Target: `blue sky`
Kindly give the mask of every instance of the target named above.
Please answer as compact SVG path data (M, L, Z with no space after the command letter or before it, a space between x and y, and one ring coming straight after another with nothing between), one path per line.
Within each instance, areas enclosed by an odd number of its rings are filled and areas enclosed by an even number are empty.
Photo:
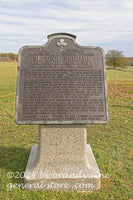
M133 56L133 0L59 0L0 0L0 52L6 53L11 52L18 53L19 47L26 45L41 45L47 43L47 35L58 32L64 32L74 34L77 36L77 41L80 45L89 46L98 46L103 48L106 52L111 49L115 49L117 50L124 51L125 56Z

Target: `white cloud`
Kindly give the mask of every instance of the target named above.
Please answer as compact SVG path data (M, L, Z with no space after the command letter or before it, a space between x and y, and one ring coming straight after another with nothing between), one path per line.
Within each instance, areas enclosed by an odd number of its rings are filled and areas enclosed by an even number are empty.
M75 0L60 1L56 0L5 0L1 0L0 9L0 42L1 44L0 51L4 51L4 48L7 49L7 45L11 46L13 40L14 42L14 46L13 51L19 48L18 47L17 44L21 43L25 46L25 42L34 44L39 43L46 41L46 35L56 32L68 32L73 33L77 35L77 39L79 43L89 45L89 43L98 45L103 44L103 45L110 44L118 42L118 47L123 40L125 40L131 44L133 41L131 35L133 32L133 2L129 0ZM7 40L5 42L3 38ZM14 41L20 41L21 42L16 42ZM124 45L123 48L124 51Z
M129 10L133 10L133 1L131 0L125 0L127 1L122 1L122 4L124 8Z

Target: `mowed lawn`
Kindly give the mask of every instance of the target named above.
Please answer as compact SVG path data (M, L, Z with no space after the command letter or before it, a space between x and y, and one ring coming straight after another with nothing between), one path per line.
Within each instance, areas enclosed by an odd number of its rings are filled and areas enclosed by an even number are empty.
M101 183L101 189L92 193L86 192L82 193L78 192L57 192L45 191L31 192L25 191L20 188L17 188L19 184L23 183L23 175L21 172L25 171L25 170L32 145L38 142L38 125L18 125L14 123L15 107L16 81L17 71L17 63L0 63L0 199L5 200L45 200L47 199L52 200L56 199L65 200L71 199L78 200L87 199L102 200L109 200L113 199L118 200L133 200L132 188L133 184L133 69L131 68L124 70L107 70L108 89L109 107L109 114L110 120L108 124L104 125L87 125L87 132L88 130L87 138L88 142L91 146L102 176ZM15 178L7 177L10 171L14 172Z

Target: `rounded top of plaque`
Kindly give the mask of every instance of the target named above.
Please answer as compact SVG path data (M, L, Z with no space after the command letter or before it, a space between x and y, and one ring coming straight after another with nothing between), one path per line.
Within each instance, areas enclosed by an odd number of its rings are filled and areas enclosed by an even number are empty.
M55 34L51 34L46 37L49 39L60 37L67 37L71 38L76 39L76 36L72 34L66 33L53 33Z

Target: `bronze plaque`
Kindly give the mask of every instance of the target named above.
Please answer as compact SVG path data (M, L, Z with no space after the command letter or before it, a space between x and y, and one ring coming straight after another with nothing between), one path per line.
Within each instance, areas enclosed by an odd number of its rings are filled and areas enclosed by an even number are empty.
M19 52L18 65L17 91L16 100L16 106L15 121L19 124L76 124L99 123L108 123L108 113L107 90L106 78L105 57L103 50L98 47L87 47L81 46L76 43L76 36L64 33L60 33L56 34L48 35L48 41L45 45L39 46L25 46L21 48Z

